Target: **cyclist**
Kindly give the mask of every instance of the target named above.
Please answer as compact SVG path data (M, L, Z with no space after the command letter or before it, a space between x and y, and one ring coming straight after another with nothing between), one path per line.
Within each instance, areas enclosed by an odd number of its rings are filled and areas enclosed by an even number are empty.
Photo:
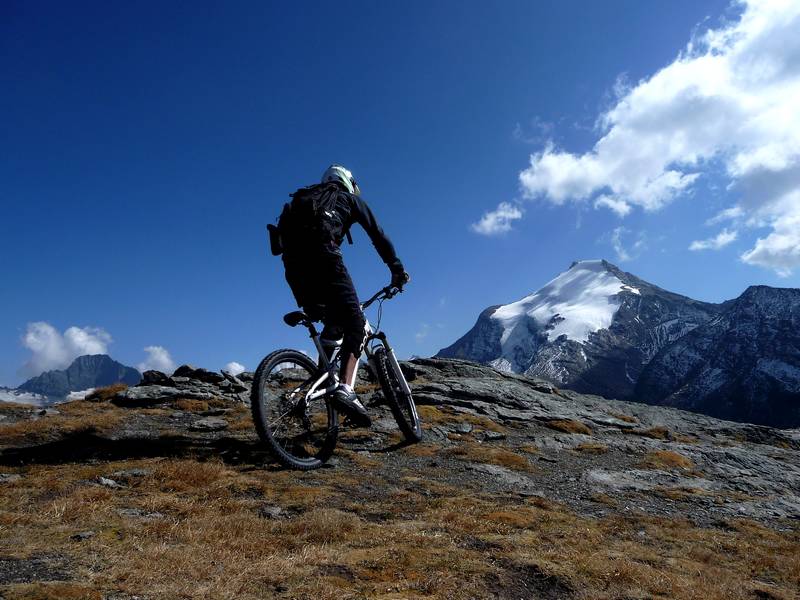
M370 427L371 418L353 390L360 355L363 350L366 322L350 276L343 261L340 247L345 237L350 238L349 228L356 222L363 227L381 258L391 271L391 285L400 289L410 280L391 242L377 222L370 208L360 196L360 190L351 172L342 166L334 164L325 171L320 183L297 190L279 218L278 227L286 279L298 304L312 320L321 320L324 324L321 341L328 356L341 343L340 383L332 393L331 400L356 426Z

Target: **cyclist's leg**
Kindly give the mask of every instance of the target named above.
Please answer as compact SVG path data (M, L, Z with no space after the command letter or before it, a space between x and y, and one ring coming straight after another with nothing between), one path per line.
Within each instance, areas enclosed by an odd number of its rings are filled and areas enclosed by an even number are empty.
M349 274L340 257L333 266L331 278L326 296L326 326L335 327L342 332L342 340L340 380L352 387L354 383L359 359L363 349L365 334L365 321L356 292Z
M341 332L342 340L340 375L340 384L332 395L332 400L339 409L349 416L355 425L368 427L371 421L367 410L359 401L353 389L359 358L362 352L365 335L365 320L351 278L339 256L333 256L327 266L331 278L327 281L325 299L325 324L328 333Z

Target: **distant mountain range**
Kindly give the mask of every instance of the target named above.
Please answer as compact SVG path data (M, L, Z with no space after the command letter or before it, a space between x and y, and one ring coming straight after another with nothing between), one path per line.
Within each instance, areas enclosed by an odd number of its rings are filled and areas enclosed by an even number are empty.
M124 365L103 354L81 356L75 359L67 369L49 371L30 379L18 387L17 391L43 395L53 397L66 397L69 393L119 383L135 385L142 379L140 373L135 369Z
M620 269L606 261L579 261L538 291L514 303L486 308L470 331L452 345L439 351L438 356L473 360L504 370L545 378L562 387L603 396L678 407L728 419L786 427L800 427L800 290L758 286L748 288L739 298L719 304L701 302L662 289Z

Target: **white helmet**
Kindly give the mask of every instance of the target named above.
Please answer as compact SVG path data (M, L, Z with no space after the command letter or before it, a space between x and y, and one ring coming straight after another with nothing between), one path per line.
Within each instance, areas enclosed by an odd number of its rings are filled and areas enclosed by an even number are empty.
M322 183L331 182L339 182L345 187L347 191L356 195L360 195L361 191L352 174L348 169L340 165L332 164L334 165L329 166L323 174L321 181Z

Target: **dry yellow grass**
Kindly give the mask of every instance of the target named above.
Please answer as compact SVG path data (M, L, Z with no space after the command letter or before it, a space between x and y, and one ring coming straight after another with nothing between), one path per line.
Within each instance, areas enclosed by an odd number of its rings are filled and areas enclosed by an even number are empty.
M585 442L578 445L574 448L575 451L583 454L596 455L603 454L608 452L608 447L603 444L591 442Z
M434 456L443 450L439 445L423 443L421 444L415 444L407 446L401 450L402 451L413 456L426 457Z
M633 435L637 435L654 439L663 440L667 440L671 439L670 431L665 427L661 426L657 426L646 429L633 429L625 430L625 432Z
M800 536L797 531L778 532L747 521L730 521L725 528L699 528L686 521L641 517L594 519L579 517L566 507L542 500L478 494L437 483L433 473L420 472L401 478L405 487L368 500L354 498L361 476L333 470L303 476L296 473L240 470L215 461L199 462L188 458L98 464L24 467L24 478L0 495L0 553L21 556L55 553L68 557L77 578L75 583L23 584L2 587L4 598L99 598L111 591L157 598L212 598L248 600L274 596L293 598L427 598L464 600L510 590L528 571L537 575L528 584L563 586L582 598L661 597L682 600L752 600L755 589L767 590L773 598L792 598L800 582ZM82 480L115 470L147 466L154 471L134 488L112 490L80 484ZM259 518L258 507L265 503L294 509L284 519ZM121 516L116 510L130 507L163 514L164 518L145 520ZM397 483L371 471L369 484L391 490ZM90 529L97 535L79 544L69 539L70 534ZM380 523L365 519L366 513L384 515Z
M656 450L648 453L645 457L641 464L646 468L672 470L675 469L690 470L694 467L694 463L687 457L676 452L668 450Z
M548 421L544 424L549 428L566 433L573 433L591 435L592 431L590 427L579 421L567 419L568 420L556 420Z
M445 424L468 423L478 430L486 430L501 433L505 432L506 428L485 416L466 413L461 413L448 408L426 405L422 405L417 407L419 415L424 427L428 428L433 424Z
M613 412L608 413L613 417L627 423L638 423L638 418L628 415L621 413Z
M8 425L0 425L0 439L6 444L25 442L29 443L48 441L56 437L84 432L102 432L111 431L119 425L125 415L124 411L110 404L97 405L89 401L82 400L62 404L57 408L61 414L44 416L34 420L24 420Z
M445 450L446 453L461 460L501 466L520 471L529 471L533 469L532 465L525 457L505 449L501 448L473 442L466 442Z
M120 392L125 390L129 387L123 383L118 383L113 385L96 388L92 393L87 396L86 400L96 402L103 402L108 401Z
M175 407L181 410L189 412L201 412L209 410L209 405L208 401L193 399L179 399L174 402Z
M523 444L516 449L529 454L539 454L540 450L539 447L533 444Z

